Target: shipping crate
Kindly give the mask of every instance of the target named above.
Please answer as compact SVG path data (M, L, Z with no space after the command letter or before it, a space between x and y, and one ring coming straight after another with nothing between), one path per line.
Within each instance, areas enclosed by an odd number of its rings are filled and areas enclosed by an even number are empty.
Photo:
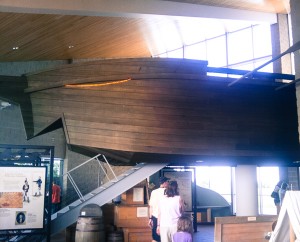
M132 227L147 227L149 219L149 215L148 206L146 205L135 205L137 206L131 205L132 206L117 205L119 206L115 206L114 221L116 226L119 227L125 228Z
M152 236L151 229L148 227L144 227L146 228L125 228L123 229L124 237L124 242L148 242L152 241Z
M197 223L206 222L207 222L207 213L205 212L197 212Z
M121 204L128 205L140 205L147 204L149 199L148 192L148 190L147 179L146 179L125 192L121 194Z
M121 195L121 203L125 205L142 205L146 203L145 200L145 187L135 187L130 189Z

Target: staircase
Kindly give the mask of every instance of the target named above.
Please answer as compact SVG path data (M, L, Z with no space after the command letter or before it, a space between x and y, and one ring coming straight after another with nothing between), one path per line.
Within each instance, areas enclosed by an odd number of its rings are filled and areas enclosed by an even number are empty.
M163 168L169 164L165 163L140 163L122 174L114 179L108 182L101 186L69 205L59 211L51 216L51 233L52 235L57 233L76 222L80 214L80 210L86 205L92 203L101 206L109 202L114 198L126 191L135 185Z

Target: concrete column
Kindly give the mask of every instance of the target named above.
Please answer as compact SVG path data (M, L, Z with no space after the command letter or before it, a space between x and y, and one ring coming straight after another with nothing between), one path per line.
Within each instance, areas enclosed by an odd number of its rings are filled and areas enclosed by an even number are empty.
M248 165L238 165L235 170L236 182L236 215L239 216L257 216L258 214L258 204L257 181L257 175L256 166Z
M291 12L291 21L292 29L293 43L300 41L300 17L299 13L300 9L300 1L298 0L290 0ZM299 51L294 52L294 59L295 71L296 79L300 79L300 51L298 50ZM298 122L299 124L300 116L300 84L298 81L296 84L296 94L297 102L298 118ZM300 126L300 125L298 125L298 132L300 137ZM299 140L300 140L300 138L299 136Z
M288 19L288 15L286 14L277 14L277 23L272 25L271 24L272 44L272 48L273 52L272 55L273 58L277 56L288 49L290 46L289 24ZM293 74L292 73L292 65L291 54L286 54L288 55L285 55L279 59L273 62L273 69L275 73Z

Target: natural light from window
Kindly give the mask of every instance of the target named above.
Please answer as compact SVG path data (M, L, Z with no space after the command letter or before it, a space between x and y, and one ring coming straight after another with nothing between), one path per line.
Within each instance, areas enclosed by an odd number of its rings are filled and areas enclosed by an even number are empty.
M218 166L214 167L206 166L201 166L196 168L196 183L198 186L212 190L218 193L225 198L228 203L232 205L232 188L231 190L232 182L231 184L232 176L232 169L235 169L234 168L226 166Z
M154 57L183 58L201 60L207 60L210 67L219 67L246 70L252 70L271 59L272 57L271 29L269 24L263 24L251 23L244 21L230 21L211 19L198 19L197 21L188 19L177 21L169 21L164 24L163 22L158 26L157 43L160 42L159 47L160 53L153 54ZM273 72L273 65L268 65L258 71L269 72Z
M259 214L270 215L276 215L277 213L276 207L274 203L274 199L271 196L271 194L279 180L279 168L277 167L259 167L257 168L257 172L258 192Z

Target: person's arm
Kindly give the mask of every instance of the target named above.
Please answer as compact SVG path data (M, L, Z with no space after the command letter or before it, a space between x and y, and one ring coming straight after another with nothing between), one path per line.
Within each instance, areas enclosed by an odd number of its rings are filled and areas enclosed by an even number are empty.
M179 209L181 214L183 214L185 210L184 207L185 207L185 203L183 199L182 199L180 195L179 202Z
M157 223L157 227L156 231L159 236L160 234L160 229L161 217L161 213L160 204L158 207L158 214Z
M149 203L149 218L153 217L152 216L153 211L153 207L150 201Z
M152 212L152 207L153 206L149 205L149 218L148 225L151 229L153 227Z
M157 227L156 232L159 236L160 235L160 231L161 217L161 203L162 202L158 201L158 212L157 223Z
M149 201L149 218L148 225L151 229L153 226L152 216L153 208L152 204L153 200L152 202L153 198L151 193Z

